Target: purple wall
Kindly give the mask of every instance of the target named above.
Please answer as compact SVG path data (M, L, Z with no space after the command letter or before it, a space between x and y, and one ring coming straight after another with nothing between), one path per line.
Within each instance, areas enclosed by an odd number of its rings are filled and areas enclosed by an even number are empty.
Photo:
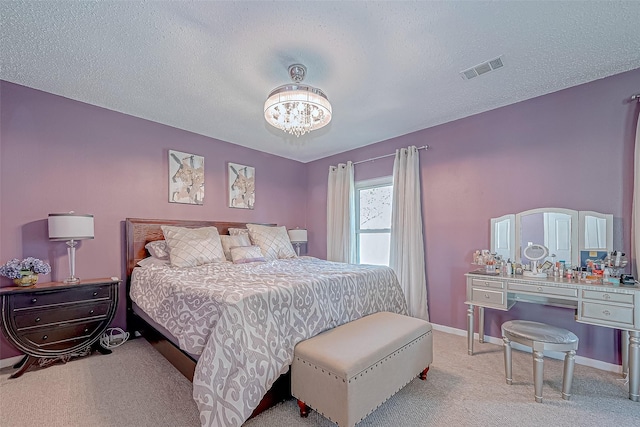
M48 260L52 265L52 276L41 277L41 281L61 280L68 276L68 261L64 242L48 242L46 221L49 213L73 211L95 214L95 239L81 242L76 253L76 274L82 278L119 276L125 279L124 219L128 217L211 220L276 223L292 227L305 227L306 165L293 161L46 93L6 82L0 82L1 107L0 158L0 264L11 258L34 256ZM168 203L168 149L198 154L205 157L205 201L203 206ZM256 170L256 210L230 209L226 203L226 165L228 161L254 166ZM123 327L125 323L124 308L125 295L124 284L121 288L119 312L113 325ZM2 337L0 343L0 359L19 354ZM1 277L0 286L11 286L11 280Z
M423 219L424 223L429 308L432 322L466 330L465 282L464 273L471 268L471 255L474 249L490 247L489 228L490 218L540 207L556 207L612 213L614 217L614 246L629 254L635 124L640 106L630 101L630 95L637 93L640 69L406 135L308 164L308 198L309 255L322 257L326 254L326 190L329 165L349 160L357 161L391 153L399 147L430 145L430 150L421 153ZM543 321L553 317L555 325L571 329L581 338L579 355L619 364L619 333L614 330L575 323L573 310L518 303L510 312L486 310L486 332L495 337L500 336L499 327L502 322L514 318ZM356 180L392 175L393 158L356 165ZM525 185L524 176L541 175L537 185Z

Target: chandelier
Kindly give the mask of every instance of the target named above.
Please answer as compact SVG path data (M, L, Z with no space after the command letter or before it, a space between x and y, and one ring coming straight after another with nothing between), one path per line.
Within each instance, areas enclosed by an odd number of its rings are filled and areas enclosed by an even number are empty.
M269 95L264 105L264 115L267 122L273 126L298 137L313 130L322 128L330 122L332 114L332 107L323 91L308 85L301 84L306 74L306 66L299 64L294 64L287 68L293 83L280 86L274 89Z

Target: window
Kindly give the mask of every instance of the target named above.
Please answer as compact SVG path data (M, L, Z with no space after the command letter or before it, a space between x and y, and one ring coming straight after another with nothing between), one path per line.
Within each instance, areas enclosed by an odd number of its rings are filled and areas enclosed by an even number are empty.
M392 201L392 176L359 182L355 183L356 234L357 263L364 264L389 265L391 221Z

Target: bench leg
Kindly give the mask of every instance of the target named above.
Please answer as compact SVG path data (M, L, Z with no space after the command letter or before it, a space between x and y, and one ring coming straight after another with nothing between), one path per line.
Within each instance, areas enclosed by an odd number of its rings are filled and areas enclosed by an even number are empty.
M298 399L297 402L300 409L300 416L305 418L308 417L310 408L302 401Z
M426 380L428 371L429 371L429 367L427 367L419 374L419 378L422 380Z

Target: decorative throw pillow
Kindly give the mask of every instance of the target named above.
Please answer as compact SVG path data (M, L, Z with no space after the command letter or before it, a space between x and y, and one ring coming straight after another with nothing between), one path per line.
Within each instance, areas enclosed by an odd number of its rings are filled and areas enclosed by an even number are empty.
M272 260L282 258L292 258L296 257L296 253L291 243L285 226L278 227L266 226L254 224L247 224L251 241L255 245L259 246L264 256L268 260Z
M251 245L248 234L233 235L235 236L220 235L223 251L225 256L228 261L232 261L231 253L230 251L231 247L236 247L249 246Z
M169 259L165 260L159 259L153 256L149 257L145 258L137 262L137 265L141 267L153 266L156 267L162 266L166 266L170 265Z
M260 247L256 246L241 246L237 247L231 247L230 251L233 263L238 264L242 263L259 262L265 262L266 260L263 256Z
M187 228L171 226L161 226L169 251L169 255L172 266L183 267L191 267L225 260L219 235L216 227L191 228Z
M145 245L145 247L151 256L163 260L169 260L169 248L168 248L165 240L159 240L157 241L150 242Z
M246 235L247 237L249 236L249 232L247 229L241 228L228 228L228 232L230 236Z

